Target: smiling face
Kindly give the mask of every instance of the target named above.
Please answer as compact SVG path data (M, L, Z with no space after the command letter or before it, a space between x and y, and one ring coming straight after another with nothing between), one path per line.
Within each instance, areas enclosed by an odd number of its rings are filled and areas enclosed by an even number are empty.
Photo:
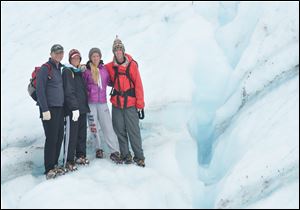
M60 63L62 61L64 54L64 52L62 51L60 52L52 52L50 55L53 60L57 63Z
M117 49L115 52L115 56L117 60L119 63L123 63L125 58L124 55L123 51L121 49Z
M70 59L70 63L75 67L78 68L80 64L81 59L79 55L77 55L75 56Z
M101 58L99 54L97 53L93 53L91 57L91 60L94 65L97 66L99 65Z

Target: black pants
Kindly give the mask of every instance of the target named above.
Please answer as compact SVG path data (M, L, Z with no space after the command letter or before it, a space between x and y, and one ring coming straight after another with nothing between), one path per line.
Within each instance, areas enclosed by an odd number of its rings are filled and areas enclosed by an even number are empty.
M58 164L59 154L60 156L60 151L63 139L64 131L64 111L62 107L50 107L49 110L51 114L51 119L46 121L47 120L42 120L44 130L46 138L44 150L44 159L45 173L54 168L54 166Z
M87 115L85 114L81 114L79 118L78 133L78 139L76 147L76 157L78 158L82 156L86 157L86 151L87 133Z
M86 157L86 150L87 130L87 119L86 114L80 114L78 121L73 121L72 118L72 113L70 116L66 117L66 133L64 147L65 145L65 152L67 152L67 160L68 162L72 162L74 161L75 153L76 151L76 157L78 158L82 156Z

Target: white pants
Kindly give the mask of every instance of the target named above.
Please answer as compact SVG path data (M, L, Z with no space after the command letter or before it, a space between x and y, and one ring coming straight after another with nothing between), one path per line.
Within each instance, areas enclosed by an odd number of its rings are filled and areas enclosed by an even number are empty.
M101 147L101 141L100 134L100 130L102 130L103 134L104 140L110 150L111 153L118 152L119 152L119 145L116 134L115 133L113 129L111 116L107 105L106 103L104 104L89 104L89 105L91 111L88 117L89 126L95 126L96 130L96 134L95 132L94 135L96 143L96 149L104 149L102 148Z

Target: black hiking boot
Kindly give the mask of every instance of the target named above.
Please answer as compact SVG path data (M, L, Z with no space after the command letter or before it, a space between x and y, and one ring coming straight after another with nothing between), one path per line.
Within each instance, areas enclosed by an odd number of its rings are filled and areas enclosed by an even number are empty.
M122 164L123 162L120 156L120 153L118 152L113 152L115 153L111 153L110 158L111 160L117 164Z
M67 162L66 165L66 167L65 167L68 172L70 172L68 171L72 172L77 170L77 168L74 162Z
M133 163L132 158L133 157L129 154L127 155L123 158L123 163L126 164L132 164Z
M104 153L102 149L98 149L96 152L96 158L103 159L104 157Z

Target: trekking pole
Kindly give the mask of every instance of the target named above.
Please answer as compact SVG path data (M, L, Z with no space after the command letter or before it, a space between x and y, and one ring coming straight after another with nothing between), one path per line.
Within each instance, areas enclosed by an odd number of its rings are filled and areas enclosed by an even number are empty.
M63 162L64 162L63 166L66 167L67 158L68 154L69 141L70 133L70 117L68 116L64 119L66 119L65 127L64 144L64 157Z

